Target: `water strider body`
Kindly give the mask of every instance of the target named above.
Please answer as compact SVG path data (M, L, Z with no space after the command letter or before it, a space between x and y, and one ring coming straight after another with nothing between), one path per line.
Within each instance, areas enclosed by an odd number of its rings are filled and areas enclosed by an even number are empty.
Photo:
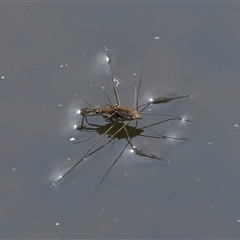
M143 119L135 109L130 108L115 104L116 105L110 105L107 107L102 107L98 106L93 108L84 108L80 110L81 114L84 117L82 118L89 116L95 116L100 115L108 122L114 122L134 120Z
M133 138L139 136L162 140L163 139L186 140L186 137L172 137L163 135L154 130L152 127L166 122L179 120L189 122L193 121L176 116L166 114L143 112L145 110L151 105L165 103L178 99L191 97L191 95L177 97L152 99L147 103L140 105L138 103L139 96L142 79L143 71L142 71L137 90L135 87L135 94L134 107L132 108L121 105L117 90L116 82L113 76L111 68L111 60L108 53L108 51L105 47L106 59L108 61L115 98L117 103L113 105L103 87L104 92L107 98L109 103L102 107L98 106L94 108L90 103L83 99L81 99L90 106L77 111L82 115L82 120L81 125L75 126L75 129L81 131L93 131L96 133L89 138L80 142L74 142L79 143L85 142L97 134L101 135L97 140L85 153L80 160L79 160L54 182L52 183L53 185L72 171L79 164L88 157L99 151L113 141L122 139L126 139L127 142L121 152L108 169L98 185L95 191L97 190L109 172L121 156L129 144L134 154L156 160L159 160L167 162L167 160L142 150L141 148L136 146L131 142ZM163 116L168 118L148 125L144 124L142 121L141 113ZM102 125L93 124L88 122L88 117L93 117L96 116L102 116L108 124L101 126ZM104 136L108 136L111 139L98 147L98 143L102 140ZM146 128L150 130L154 135L144 135L143 132ZM130 123L135 120L136 122L135 127L129 126ZM84 127L84 121L85 120L90 127ZM138 123L142 123L143 127L137 127Z

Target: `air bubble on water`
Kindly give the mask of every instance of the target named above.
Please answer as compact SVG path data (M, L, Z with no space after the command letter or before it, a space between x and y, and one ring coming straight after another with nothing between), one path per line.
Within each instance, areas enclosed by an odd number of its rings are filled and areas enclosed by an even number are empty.
M119 80L115 79L113 79L114 84L115 82L115 84L117 88L119 84Z

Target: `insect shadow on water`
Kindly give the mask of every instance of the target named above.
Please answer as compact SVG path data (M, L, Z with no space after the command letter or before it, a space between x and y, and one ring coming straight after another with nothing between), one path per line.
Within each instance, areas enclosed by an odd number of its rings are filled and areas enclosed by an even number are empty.
M188 95L176 97L162 97L150 100L149 102L139 105L140 88L142 83L143 71L142 69L138 87L135 87L134 107L132 108L121 105L117 89L118 85L118 81L113 76L111 65L111 59L107 48L104 48L108 64L116 102L116 104L113 104L103 86L102 87L108 101L108 103L103 107L97 106L95 107L83 98L80 98L89 106L76 111L82 115L82 120L80 125L75 125L76 130L88 132L92 132L95 133L88 138L81 141L75 141L74 144L80 144L89 140L98 134L100 136L78 161L56 180L51 184L53 185L67 175L85 159L98 152L110 143L114 144L115 140L125 139L127 142L110 166L95 189L94 193L97 191L107 175L122 155L127 147L130 146L132 151L137 155L156 160L168 162L168 160L159 157L151 153L149 153L136 146L132 143L132 139L136 137L145 137L155 139L160 139L187 140L187 137L172 137L163 135L153 129L152 127L158 125L168 122L179 120L192 123L194 122L190 120L169 114L154 113L146 111L152 105L167 103L174 100L192 97L192 95ZM143 114L167 117L166 119L147 125L143 122L141 116ZM88 117L95 117L97 116L103 117L107 124L103 125L93 124L88 121ZM108 136L109 140L100 146L97 144L106 136ZM152 132L152 135L143 134L145 128ZM129 125L134 122L136 122L134 126ZM142 127L138 127L138 123L142 125ZM84 125L86 121L87 126Z

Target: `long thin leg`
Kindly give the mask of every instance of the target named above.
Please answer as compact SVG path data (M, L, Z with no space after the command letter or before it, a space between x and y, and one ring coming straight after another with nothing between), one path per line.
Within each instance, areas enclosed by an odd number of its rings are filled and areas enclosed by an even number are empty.
M124 128L125 132L127 136L127 138L126 138L128 142L132 148L132 149L134 152L135 153L138 155L139 155L149 158L159 160L168 162L168 161L162 158L160 158L150 153L150 155L149 155L145 153L139 148L136 147L132 145L131 141L132 137L131 139L125 127Z
M58 181L63 178L75 168L79 164L87 157L91 155L92 153L96 152L95 150L91 153L90 153L91 151L96 145L107 133L108 132L116 125L113 124L96 142L92 145L80 160L78 161L69 169L61 176L60 177L60 178L53 182L52 185ZM101 147L103 147L107 144L105 144ZM100 147L99 149L101 149Z
M176 118L169 118L171 119L166 119L162 121L148 125L146 125L141 122L141 123L146 126L139 128L140 129L150 128L151 127L162 123L174 120L179 120Z
M136 100L134 103L134 109L138 111L138 105L139 101L140 89L142 81L142 80L144 69L143 67L141 74L140 80L138 86L136 98L135 100Z
M93 135L86 139L81 141L75 142L77 141L72 142L75 144L79 144L87 141L91 139L96 135L98 134L96 133L93 134Z
M107 172L106 172L97 186L94 192L94 194L95 194L102 183L110 171L117 162L118 160L121 156L126 148L129 144L130 143L127 143L118 156L108 169Z
M140 113L144 111L146 108L152 104L156 104L165 103L175 100L185 98L192 97L192 95L187 95L178 97L170 98L159 98L149 102L141 105L139 106L138 107L138 108L143 107L143 109L141 109Z
M147 125L141 121L137 121L139 122L144 126L146 127L141 128L139 129L147 128L149 129L156 134L163 138L166 138L180 140L187 140L187 138L180 138L170 137L163 135L159 133L150 127L153 126L154 126L158 124L173 120L178 120L175 118L170 118L168 119L167 119L163 121L156 123L155 123L152 125Z
M105 47L104 49L106 53L107 59L107 63L108 61L111 77L111 78L113 85L115 97L118 105L122 105L120 103L120 101L116 87L115 83L115 79L114 79L111 67L111 58L109 56L108 49Z
M147 112L142 112L141 114L151 115L155 115L164 116L176 118L176 119L181 120L187 122L194 123L194 121L190 120L180 117L174 115L166 114L157 113Z

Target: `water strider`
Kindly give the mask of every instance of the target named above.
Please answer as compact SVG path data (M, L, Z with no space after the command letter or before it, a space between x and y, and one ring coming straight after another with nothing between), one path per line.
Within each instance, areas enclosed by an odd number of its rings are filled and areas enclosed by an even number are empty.
M109 172L129 145L134 153L138 155L152 159L168 162L167 160L150 153L145 152L140 148L133 145L132 140L135 137L146 137L156 139L166 139L185 140L188 138L180 137L171 137L160 134L151 127L167 122L179 120L189 122L193 121L176 116L167 114L143 112L150 106L153 104L167 103L174 100L191 97L191 95L169 98L164 98L150 99L150 101L144 104L140 105L138 103L140 92L141 82L142 84L143 69L142 71L139 83L137 89L135 86L135 92L134 107L132 108L121 105L119 96L118 94L116 81L113 77L111 66L111 60L107 48L104 48L106 55L106 59L108 63L116 102L116 104L112 104L103 86L104 92L108 100L108 104L103 107L98 106L94 107L87 101L82 98L82 99L89 107L76 111L82 115L82 120L80 125L75 126L75 129L80 131L95 132L92 136L87 139L74 143L80 143L88 141L91 138L98 134L101 135L89 149L85 153L80 160L79 160L54 182L51 184L53 185L72 171L79 164L88 157L99 151L107 145L116 140L124 139L128 142L126 144L112 164L110 166L99 183L95 191L95 193ZM168 117L168 118L149 125L144 124L141 120L142 119L141 114L155 115ZM94 117L96 116L100 116L104 118L107 123L106 125L100 125L89 123L88 117ZM97 146L100 141L105 137L103 136L107 136L111 139L99 146ZM152 135L145 135L141 133L147 128L154 134ZM135 120L135 127L128 125ZM84 126L84 119L89 126ZM139 123L143 125L141 128L137 127Z

